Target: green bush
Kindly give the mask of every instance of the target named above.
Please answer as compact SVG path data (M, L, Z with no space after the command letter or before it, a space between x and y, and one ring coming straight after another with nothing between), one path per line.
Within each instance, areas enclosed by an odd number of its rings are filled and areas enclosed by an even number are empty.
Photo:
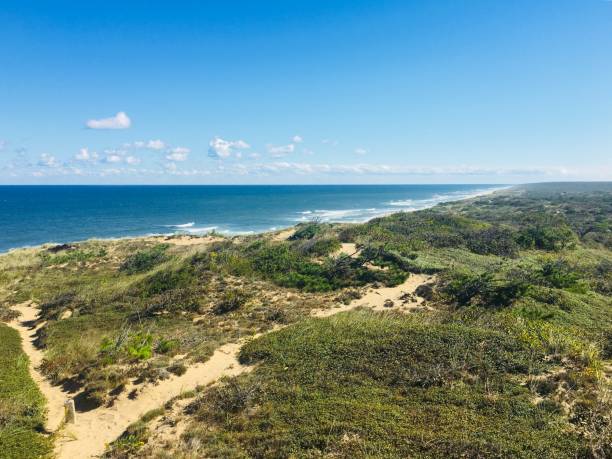
M248 300L248 296L243 291L239 290L229 290L225 291L220 302L213 307L213 312L219 315L228 313L236 310L242 307L246 304Z
M545 262L539 273L545 285L552 287L563 289L577 288L579 285L579 275L570 266L566 261L562 259Z
M43 265L57 265L66 263L83 262L105 257L107 253L106 249L102 247L98 248L94 248L90 250L84 249L80 249L68 250L57 255L51 255L47 252L41 252L40 255Z
M327 255L341 248L339 240L334 237L324 237L320 238L315 238L307 240L296 248L305 255L318 257Z
M442 284L441 292L447 296L448 300L458 306L477 305L488 307L505 307L510 305L516 300L522 297L527 291L529 284L519 278L502 279L496 278L490 271L482 274L453 273Z
M293 241L296 240L311 239L323 231L323 225L317 222L313 222L306 224L302 225L297 228L293 235L288 238Z
M536 249L554 251L574 247L576 240L576 236L570 227L562 221L540 214L533 214L520 229L517 236L517 240L518 244L527 249Z
M480 254L491 254L504 257L515 257L518 251L518 246L516 242L516 236L515 231L509 228L495 225L485 229L466 234L466 245L472 252Z
M152 357L153 353L153 336L149 333L138 333L132 336L131 336L126 348L128 355L135 359L140 360L146 360Z
M176 290L190 286L196 280L196 273L192 265L185 265L177 269L166 269L156 272L147 278L144 279L140 284L140 289L145 296L150 296L162 293L171 290Z
M165 253L169 246L168 244L158 244L149 249L139 251L134 254L127 257L120 266L119 270L128 274L131 274L148 271L159 264L168 259L166 253Z
M178 346L178 340L160 338L155 348L155 351L160 354L168 354L173 352Z

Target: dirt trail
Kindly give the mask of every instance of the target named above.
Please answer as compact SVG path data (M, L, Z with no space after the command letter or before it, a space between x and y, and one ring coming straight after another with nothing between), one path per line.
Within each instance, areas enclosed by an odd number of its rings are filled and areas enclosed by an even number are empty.
M233 376L250 369L239 364L237 357L241 344L236 342L219 347L208 361L190 366L185 374L181 376L174 376L156 385L146 385L133 400L128 397L128 391L124 391L111 407L98 408L84 413L77 413L77 423L67 425L56 442L56 451L58 459L81 458L91 458L103 453L107 445L121 435L128 426L141 418L146 412L164 405L164 403L181 393L195 389L198 385L206 385L224 376Z
M195 389L199 385L205 385L224 376L234 376L250 368L239 364L237 357L241 343L234 343L221 346L208 361L190 366L185 374L178 376L173 376L157 385L147 385L142 388L135 399L128 398L128 391L124 391L111 407L103 407L76 414L76 424L66 424L61 429L64 418L64 402L72 396L57 386L51 385L38 369L43 359L43 352L34 346L35 332L44 324L34 325L40 311L29 302L12 306L14 310L20 312L22 316L8 324L18 331L22 339L23 350L30 359L30 374L47 400L48 413L46 427L51 432L57 432L55 451L58 459L71 459L96 457L104 452L106 445L121 435L127 426L136 421L148 411L160 407L167 401L183 392Z
M37 330L45 324L33 325L38 316L38 309L32 306L30 302L25 302L12 307L12 309L20 313L19 317L8 324L18 332L21 338L23 350L30 360L29 370L32 378L36 383L47 400L47 419L45 425L46 429L50 432L56 431L61 424L64 418L64 411L63 404L67 397L63 392L60 387L52 385L42 374L39 369L43 359L43 352L36 348L33 343L36 337Z
M141 387L136 398L129 398L130 390L125 390L118 398L111 407L103 407L84 412L77 412L76 423L64 425L57 433L55 451L58 459L92 458L101 455L108 444L121 435L128 426L141 418L146 412L164 405L167 401L182 393L213 382L224 376L234 376L252 369L239 363L237 358L242 342L223 345L217 349L208 361L190 366L185 374L171 377L154 385L149 384ZM22 336L24 352L29 356L31 363L30 369L32 376L47 399L49 408L48 429L53 432L61 426L63 419L63 404L70 396L59 388L50 384L38 370L44 354L32 344L38 327L32 327L39 311L29 302L12 307L23 315L11 324ZM315 317L325 317L353 309L359 306L369 306L376 310L412 309L421 303L422 299L402 300L405 294L412 294L419 285L431 280L431 276L419 275L411 275L404 284L389 288L370 289L364 296L338 308L312 311L311 315ZM394 307L384 306L387 300L394 301ZM273 331L283 327L275 327Z

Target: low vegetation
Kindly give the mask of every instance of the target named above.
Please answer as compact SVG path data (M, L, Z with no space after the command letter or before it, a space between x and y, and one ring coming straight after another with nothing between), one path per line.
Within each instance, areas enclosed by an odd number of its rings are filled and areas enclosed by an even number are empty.
M95 241L53 248L25 249L0 256L0 317L10 321L12 304L33 299L41 309L37 345L46 352L43 370L53 381L78 387L84 404L105 405L128 387L183 374L191 363L206 360L219 345L264 332L241 349L240 360L254 370L192 393L179 410L166 408L130 427L109 449L108 457L513 457L603 458L612 456L610 373L612 354L612 187L608 184L550 184L519 187L471 200L440 205L425 211L395 214L359 225L313 222L299 225L287 240L270 234L225 238L184 246L157 240ZM412 273L436 274L432 281L416 289L428 306L412 314L358 310L322 319L310 319L310 311L349 303L370 288L399 285ZM183 435L163 444L157 432L159 421L184 424ZM27 412L28 432L45 444L37 430L43 412ZM350 244L350 253L342 253L343 244Z
M21 349L21 341L17 332L0 323L0 378L0 453L1 457L20 459L45 457L50 456L51 448L51 442L49 438L43 435L44 430L45 402L43 397L30 376L28 368L28 359Z
M541 353L501 332L454 324L425 323L401 316L357 312L319 320L310 320L254 341L242 349L242 362L258 365L254 373L222 383L194 400L187 411L195 418L192 428L183 436L187 444L194 437L207 447L202 454L207 457L311 457L332 455L339 457L572 457L585 451L578 436L554 406L533 404L531 391L521 381L541 374L549 368Z

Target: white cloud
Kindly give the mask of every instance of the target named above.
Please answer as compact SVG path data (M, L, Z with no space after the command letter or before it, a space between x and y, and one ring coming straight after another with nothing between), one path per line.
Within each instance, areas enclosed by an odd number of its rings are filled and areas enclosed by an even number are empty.
M91 129L128 129L131 125L131 120L125 112L118 112L115 116L107 118L99 119L91 119L86 122L86 126Z
M146 149L147 148L155 150L161 150L165 148L166 146L165 142L161 140L157 139L158 140L149 140L146 145Z
M225 140L219 137L214 137L209 143L208 155L213 158L218 159L222 159L230 157L236 150L246 149L251 148L249 144L242 140L238 140L234 141Z
M299 136L300 135L296 135L292 138L292 142L295 143L299 143L303 142L303 137Z
M166 159L173 161L183 161L187 159L189 152L190 154L190 150L189 148L181 147L176 147L172 149L171 149L166 156Z
M323 139L322 142L324 144L333 146L337 146L339 142L337 140L327 139Z
M4 140L0 140L0 151L4 150L7 144L8 143Z
M127 164L134 165L136 165L140 163L141 161L140 159L134 156L127 156L125 160Z
M94 161L98 159L98 154L95 152L90 152L88 148L85 147L80 149L78 153L74 156L77 161Z
M277 146L271 145L267 145L267 148L270 155L276 157L281 157L294 152L295 148L295 144L289 144L287 145Z
M44 167L54 168L59 166L59 164L54 156L46 153L40 154L40 158L37 164Z
M257 153L258 152L254 152L247 155L247 158L252 159L257 159L261 158L261 154Z
M242 165L240 169L228 169L227 172L243 174L260 174L293 173L302 175L309 174L345 174L368 175L398 175L431 176L547 176L568 173L563 167L539 167L510 169L512 168L490 168L474 166L422 167L418 166L373 164L326 164L298 163L283 161L268 163L253 163L248 166Z
M119 154L113 153L106 155L105 161L109 163L117 163L122 162L123 158Z
M355 154L359 155L363 155L367 154L367 150L363 148L356 148L354 151Z
M123 144L123 147L129 149L129 148L146 149L154 150L159 151L168 148L168 144L160 139L155 139L153 140L143 141L141 140Z

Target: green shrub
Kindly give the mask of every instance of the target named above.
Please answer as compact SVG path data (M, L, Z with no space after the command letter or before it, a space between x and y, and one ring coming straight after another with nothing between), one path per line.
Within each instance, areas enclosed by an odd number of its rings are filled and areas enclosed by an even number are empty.
M172 339L168 340L163 338L160 338L155 348L155 351L160 354L168 354L173 352L178 346L178 341Z
M577 288L579 285L579 275L570 266L566 261L562 259L545 262L539 273L545 285L552 287L564 289Z
M135 359L142 360L146 360L152 357L153 353L153 336L149 333L141 332L131 336L127 344L126 348L128 355Z
M190 286L195 281L196 277L195 271L191 265L185 265L177 269L166 269L156 272L141 282L139 287L146 297L162 293L171 290L176 290Z
M334 237L324 237L322 238L315 238L304 241L301 245L298 246L298 250L302 252L303 254L311 256L316 256L318 257L327 255L341 248L339 240Z
M294 233L294 234L289 237L289 240L296 240L311 239L323 231L323 225L317 222L310 222L312 223L305 224L298 227Z
M126 459L133 456L135 454L146 444L149 432L145 421L140 420L127 427L125 431L121 434L119 438L112 442L107 448L102 458L111 459Z
M466 234L466 245L472 252L480 254L491 254L504 257L515 257L518 251L518 246L515 239L516 239L515 231L509 228L495 225L488 228L478 231L471 232L470 234Z
M57 265L66 263L83 262L105 257L107 253L106 249L102 247L89 250L85 249L75 249L66 251L57 255L51 255L47 252L41 252L40 255L43 265L47 266L52 265Z
M496 278L490 271L482 274L473 274L459 273L451 274L450 278L446 279L441 288L441 292L447 296L448 300L458 306L475 305L479 305L487 307L505 307L510 305L516 300L520 298L526 293L529 286L523 279L502 279Z
M213 307L213 312L220 315L228 313L236 310L244 306L247 302L249 297L243 291L239 290L228 290L224 292L224 293L220 302Z
M139 251L134 254L127 257L120 266L119 270L128 274L132 274L147 271L167 260L168 258L165 252L168 248L170 244L158 244L149 249Z
M536 249L554 251L574 247L576 240L576 236L570 227L564 222L557 218L550 217L544 214L533 214L520 229L517 236L517 240L518 244L527 249Z
M178 376L180 376L186 373L187 372L187 368L185 364L181 362L175 362L167 368L167 371Z

